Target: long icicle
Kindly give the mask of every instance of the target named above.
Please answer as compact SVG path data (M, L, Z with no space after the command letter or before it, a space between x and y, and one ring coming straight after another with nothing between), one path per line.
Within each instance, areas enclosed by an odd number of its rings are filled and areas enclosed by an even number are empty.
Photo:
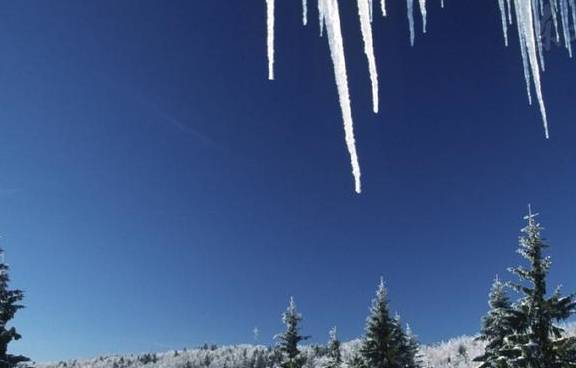
M525 50L527 54L532 76L532 78L542 117L546 138L549 138L549 134L546 111L541 89L540 70L538 63L537 47L537 43L535 39L533 12L532 11L532 1L520 0L515 0L515 5L517 17L517 21L520 29L523 35L522 39L525 43Z
M530 85L531 77L526 47L525 35L522 28L523 26L522 15L518 6L515 6L515 10L517 21L517 26L522 62L525 81L528 98L529 104L532 105L531 87ZM514 0L516 5L517 0ZM521 0L519 1L525 1Z
M539 0L531 0L532 2L533 28L535 36L536 43L540 64L541 70L544 71L545 69L545 65L541 35L542 33L540 19L540 15L539 11L540 7Z
M340 21L339 9L337 0L318 0L322 16L322 21L325 25L334 69L335 78L337 86L345 133L345 138L350 157L355 184L355 189L356 193L361 193L361 175L355 142L353 123L350 99L344 49Z
M427 15L426 4L426 0L419 0L419 5L422 19L423 29L423 33L426 33L427 23Z
M507 24L506 13L505 4L505 0L498 0L498 3L501 16L502 27L504 36L505 46L508 46L508 37Z
M274 0L266 0L267 10L267 46L268 68L268 80L274 80L274 56L275 52L274 47L274 25L275 21L274 10Z
M568 2L567 0L560 0L560 9L561 21L565 46L568 51L570 57L572 57L572 51L570 35L570 31Z
M415 33L414 28L414 17L413 10L414 0L407 0L407 14L409 25L410 36L410 40L411 46L414 46Z
M378 114L379 102L378 81L378 77L373 44L373 38L372 29L370 21L369 8L370 4L369 0L357 0L358 11L359 15L364 46L364 50L367 59L372 88L373 112Z
M307 0L302 0L302 7L303 21L303 25L306 26L307 24L307 20L308 18L307 13L308 11Z

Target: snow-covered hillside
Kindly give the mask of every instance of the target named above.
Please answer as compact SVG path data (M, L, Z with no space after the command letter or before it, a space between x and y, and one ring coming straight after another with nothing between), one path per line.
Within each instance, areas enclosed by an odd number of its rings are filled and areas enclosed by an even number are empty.
M267 368L275 365L278 357L270 347L258 345L240 345L219 347L207 345L199 348L188 349L159 353L135 354L120 356L104 356L92 359L36 364L34 368ZM422 368L462 368L475 367L479 364L472 362L473 358L481 353L483 349L482 343L474 340L474 337L464 336L451 339L445 342L421 347ZM325 348L321 346L309 345L301 348L307 359L306 368L320 368L324 359ZM347 362L359 347L360 340L356 339L342 344L343 361ZM569 335L576 336L576 322L566 326L566 330Z

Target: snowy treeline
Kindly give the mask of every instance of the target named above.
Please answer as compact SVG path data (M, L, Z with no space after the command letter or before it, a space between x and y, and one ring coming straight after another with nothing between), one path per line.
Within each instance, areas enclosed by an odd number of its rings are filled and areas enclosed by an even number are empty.
M576 295L562 296L558 287L552 294L547 293L547 276L552 262L543 252L548 246L541 234L543 228L536 220L537 215L529 208L529 213L525 218L528 222L519 239L519 252L526 264L508 269L519 279L518 283L502 282L497 276L489 295L489 312L483 317L479 335L474 337L459 337L436 345L420 346L409 326L404 327L399 315L392 316L388 301L388 291L381 279L371 306L363 338L341 343L338 339L335 327L330 331L328 344L324 345L302 345L307 337L301 334L302 315L298 312L295 301L291 298L287 309L281 316L286 329L275 337L277 344L273 347L250 345L229 346L220 348L206 345L200 348L157 354L103 357L82 361L61 362L52 364L38 364L35 368L271 368L449 368L464 367L485 368L539 368L572 367L576 365L576 323L560 325L576 313ZM508 290L515 290L519 297L514 302L509 295Z
M217 347L206 345L202 347L153 354L135 354L120 356L104 356L92 359L65 361L55 363L35 364L35 368L264 368L271 367L276 361L274 350L270 347L259 345L241 345ZM469 336L458 337L436 344L422 346L420 352L422 359L422 367L449 368L468 368L477 367L480 363L472 362L473 358L483 353L484 344ZM326 352L324 346L310 345L301 346L302 353L306 358L305 368L322 368L322 362ZM361 343L360 338L341 344L343 362L343 367L347 368L347 363L358 350ZM576 324L571 324L566 327L567 335L576 336Z

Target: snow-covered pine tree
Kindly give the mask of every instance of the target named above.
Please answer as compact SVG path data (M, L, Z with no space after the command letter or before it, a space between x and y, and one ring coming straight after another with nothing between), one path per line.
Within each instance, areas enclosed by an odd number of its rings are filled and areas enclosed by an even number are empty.
M506 338L514 333L513 324L514 316L511 303L506 291L506 286L497 276L492 285L489 295L489 305L490 309L486 316L484 316L482 320L481 335L476 339L486 342L484 354L474 358L474 361L483 362L478 368L504 368L508 367L508 362L502 357L502 350L505 346Z
M304 365L305 359L301 354L297 344L308 338L300 334L300 329L299 324L302 320L302 315L298 312L293 298L291 296L287 310L282 314L282 320L286 327L286 331L276 336L278 340L277 346L277 350L281 353L282 357L280 364L282 368L300 368Z
M350 357L347 362L347 366L350 368L366 368L366 365L364 360L362 356L359 352L354 352Z
M330 330L329 335L329 341L327 347L327 358L324 365L324 368L340 368L342 364L341 343L337 336L336 326Z
M547 368L566 367L576 367L576 362L572 359L576 350L576 337L563 337L563 330L553 323L565 320L571 316L576 310L576 305L573 295L562 297L558 288L551 297L547 297L547 285L546 278L551 265L550 257L544 257L543 253L547 245L541 235L542 227L534 220L538 214L533 214L529 207L529 213L525 218L528 223L522 231L518 253L529 262L528 268L520 266L509 269L521 280L519 284L513 284L514 289L523 295L514 307L516 315L514 325L516 332L507 339L508 350L504 352L513 367Z
M15 340L19 340L21 336L14 327L8 328L7 325L9 321L13 319L17 311L24 307L20 304L23 298L23 292L20 290L13 290L9 289L9 267L4 261L4 253L0 248L0 255L1 259L0 264L0 368L11 368L23 362L30 361L27 357L16 355L12 355L7 352L9 343Z
M420 358L420 346L416 335L412 331L408 324L406 327L406 333L402 335L404 335L404 340L401 346L402 366L406 368L416 368L420 367L421 363Z
M388 305L387 292L383 280L381 278L377 291L375 300L373 299L369 317L367 319L365 330L365 336L360 349L361 355L367 367L374 368L402 368L406 367L407 362L412 361L416 364L416 359L414 355L410 356L408 348L406 344L406 336L397 319L391 317Z

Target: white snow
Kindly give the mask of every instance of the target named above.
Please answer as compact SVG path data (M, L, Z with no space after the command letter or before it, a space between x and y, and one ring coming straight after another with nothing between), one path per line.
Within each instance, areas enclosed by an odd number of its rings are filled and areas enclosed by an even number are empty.
M339 6L337 0L319 0L318 4L322 15L322 21L326 28L337 87L344 126L346 143L350 157L355 184L355 189L356 193L361 193L361 175L356 148L350 99L343 41L340 22Z
M267 46L268 68L268 80L274 80L274 52L275 54L274 45L274 25L275 21L274 10L274 0L266 0L267 10Z
M371 4L369 0L357 0L358 10L360 20L362 37L363 37L364 49L367 59L372 88L373 112L378 113L379 98L378 85L378 77L374 51L372 29L368 12Z

